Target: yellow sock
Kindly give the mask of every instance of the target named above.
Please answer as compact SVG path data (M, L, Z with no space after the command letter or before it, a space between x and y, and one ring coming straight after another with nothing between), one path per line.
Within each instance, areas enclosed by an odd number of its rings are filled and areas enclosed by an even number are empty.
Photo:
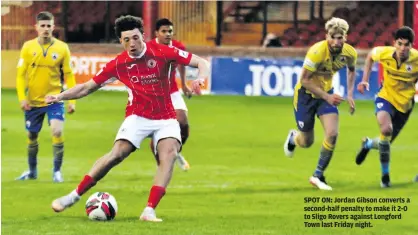
M380 134L379 139L381 141L385 141L389 142L391 138L391 136L386 136L382 134Z
M331 144L325 139L324 140L322 144L323 148L330 151L333 151L335 147L335 145Z
M28 138L28 142L26 142L30 145L34 145L38 144L37 139L32 140Z
M62 136L58 137L54 136L52 136L52 143L55 144L60 144L64 142L64 140Z

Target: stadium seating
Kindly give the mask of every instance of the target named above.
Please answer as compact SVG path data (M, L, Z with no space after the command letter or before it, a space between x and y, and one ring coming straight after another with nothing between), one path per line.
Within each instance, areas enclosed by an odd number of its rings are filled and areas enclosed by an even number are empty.
M324 15L327 19L331 16L339 17L347 20L350 25L348 43L359 48L365 48L378 45L390 45L392 41L392 34L397 28L397 2L368 2L358 1L351 4L324 3ZM222 45L232 45L259 46L262 40L262 25L260 21L260 2L241 2L225 1L224 6L225 21L222 27ZM33 1L29 7L10 5L9 13L2 16L2 33L3 37L2 48L20 48L21 38L28 39L32 37L33 31L32 26L35 22L34 16L38 12L45 10L51 11L55 15L56 24L60 30L56 30L59 35L63 34L63 3L58 1ZM67 40L71 42L99 42L104 38L106 1L67 1ZM299 8L298 18L305 20L298 22L297 27L293 26L292 22L285 21L280 23L269 22L267 27L268 33L274 33L279 36L283 46L306 47L325 38L324 19L307 20L304 18L309 17L309 3L301 2ZM121 15L126 14L142 15L142 2L122 1L110 1L109 5L110 13L110 32L112 32L113 20ZM293 3L271 3L269 10L269 19L283 20L279 17L286 17L290 14ZM276 8L280 10L277 14L273 14ZM18 16L24 17L11 17L11 15Z
M336 9L331 16L346 19L350 26L348 38L348 43L358 48L369 48L373 46L390 45L392 41L392 34L397 28L397 2L360 2L356 9L340 8ZM286 30L281 40L284 45L290 45L296 47L305 47L311 45L317 41L325 38L324 20L316 20L303 24L299 24L297 28L292 27Z

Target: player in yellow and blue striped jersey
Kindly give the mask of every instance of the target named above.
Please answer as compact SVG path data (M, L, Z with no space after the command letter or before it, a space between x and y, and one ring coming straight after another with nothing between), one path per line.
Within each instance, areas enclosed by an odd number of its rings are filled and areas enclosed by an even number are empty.
M418 79L418 51L412 48L412 44L415 36L414 31L410 28L405 26L398 29L395 34L393 46L375 47L368 55L365 63L364 72L362 80L357 87L360 93L364 93L364 91L369 89L369 76L373 62L380 62L384 71L384 77L382 86L375 100L375 112L380 131L380 137L373 139L367 137L363 138L361 148L356 157L356 163L359 165L364 161L370 149L378 149L380 154L381 170L382 170L381 187L385 188L391 186L389 173L390 151L390 146L405 125L414 107L414 97L416 93L415 85Z
M28 134L28 158L29 170L24 172L16 180L37 179L37 155L39 147L38 140L38 134L41 130L45 115L47 115L49 124L52 132L52 140L54 160L53 177L53 182L62 182L63 180L61 169L64 151L63 129L64 115L64 103L49 104L45 103L44 97L47 95L53 95L58 94L64 89L64 80L68 88L75 86L76 82L70 64L70 52L67 44L53 37L52 33L54 29L54 16L49 12L40 12L36 17L36 23L35 27L38 34L37 38L25 42L21 50L20 57L17 67L17 93L20 105L25 114L25 123ZM75 101L70 101L68 107L68 113L72 114L75 110Z
M322 190L332 190L325 180L324 172L328 166L331 160L337 140L339 122L338 105L344 100L341 96L334 93L332 85L333 75L343 68L347 66L347 83L348 87L347 100L350 106L350 113L354 113L355 105L353 97L355 74L355 69L357 58L357 51L350 45L345 43L349 26L345 20L338 18L332 18L324 25L327 32L326 39L315 44L309 49L305 58L300 81L296 84L293 104L295 117L299 131L291 129L284 144L284 153L289 157L293 156L294 151L296 147L308 148L313 144L314 138L314 131L315 115L319 118L325 131L325 137L323 141L317 166L309 181L313 185Z

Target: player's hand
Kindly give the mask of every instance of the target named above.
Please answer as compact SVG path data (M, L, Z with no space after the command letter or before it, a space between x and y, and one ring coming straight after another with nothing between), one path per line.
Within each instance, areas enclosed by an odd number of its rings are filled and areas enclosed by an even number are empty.
M31 108L28 101L26 100L22 100L20 103L21 108L23 111L27 111L31 110Z
M56 103L61 101L61 100L58 95L47 95L45 98L45 102L48 104Z
M343 101L345 100L340 96L337 94L328 94L328 95L325 100L331 105L336 106L337 106Z
M360 82L357 86L357 90L362 94L364 94L364 90L370 91L369 90L369 83L367 82L364 81Z
M192 90L195 94L200 95L201 95L201 88L204 87L205 83L204 85L204 79L197 79L192 82Z
M192 90L185 84L183 84L182 87L183 94L188 98L191 98L192 94Z
M74 113L75 111L75 104L68 104L67 112L70 114Z
M349 102L350 107L349 111L350 115L353 115L355 111L355 102L353 97L352 96L348 96L347 99L348 104Z

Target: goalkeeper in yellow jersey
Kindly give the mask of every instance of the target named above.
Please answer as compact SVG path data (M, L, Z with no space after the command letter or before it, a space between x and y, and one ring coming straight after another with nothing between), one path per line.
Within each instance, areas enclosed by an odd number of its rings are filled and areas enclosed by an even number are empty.
M299 131L291 129L284 144L284 153L289 157L293 156L296 147L304 148L308 148L314 143L314 131L315 115L319 118L324 129L325 135L319 155L319 161L313 174L309 180L312 185L322 190L332 190L332 187L326 182L324 174L331 160L337 140L339 121L339 114L337 106L343 101L342 97L334 93L332 85L332 81L333 75L343 68L347 66L347 100L350 106L350 113L354 113L355 105L353 97L357 51L350 45L345 43L349 26L345 20L338 18L331 18L325 25L326 33L326 39L315 44L309 49L305 58L300 80L296 85L293 103L296 122Z
M47 115L52 134L52 142L54 159L53 178L53 182L62 182L63 178L61 172L64 150L63 130L64 114L64 103L46 104L44 98L47 95L55 95L63 91L63 83L66 82L67 88L75 87L75 79L70 66L70 52L67 44L53 37L52 33L54 29L54 16L48 12L40 12L36 17L36 23L35 27L38 34L37 38L25 42L21 50L20 57L17 67L17 93L20 105L25 114L25 123L28 134L28 158L29 170L24 172L17 180L37 179L37 155L39 146L38 141L38 134L41 130L45 114ZM72 114L75 110L75 101L70 101L68 105L68 113Z
M381 187L385 188L391 186L389 174L390 146L402 129L407 121L413 109L414 103L414 96L416 92L415 85L418 78L418 51L412 48L412 44L414 41L414 32L411 28L404 26L397 30L394 37L394 46L376 47L369 53L365 62L364 73L362 80L357 87L360 93L364 93L364 91L369 89L369 76L373 62L380 62L384 71L384 77L382 86L375 100L375 112L380 131L380 137L373 139L367 137L362 140L362 146L356 157L356 163L359 165L364 161L370 149L378 149L380 154L381 170L382 170Z

